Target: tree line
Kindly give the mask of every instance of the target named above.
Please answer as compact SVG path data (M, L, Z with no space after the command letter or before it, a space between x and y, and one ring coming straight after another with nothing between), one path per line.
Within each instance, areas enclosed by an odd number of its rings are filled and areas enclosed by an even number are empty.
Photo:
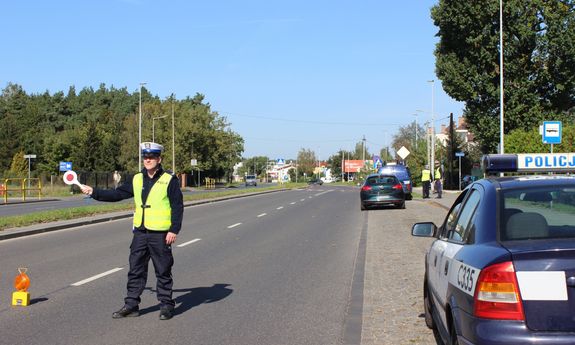
M28 162L22 157L26 154L33 154L37 157L32 160L34 177L59 174L59 162L72 162L73 169L80 172L112 172L116 170L133 173L138 169L139 151L138 147L140 96L142 101L142 141L152 141L152 137L165 148L163 156L163 166L177 173L192 172L191 159L197 159L197 165L193 170L201 170L203 176L217 178L230 175L235 164L240 161L244 143L243 138L232 130L227 119L211 109L204 96L198 93L192 97L177 100L173 95L163 100L151 94L146 88L142 88L142 94L122 88L107 87L102 83L98 89L87 87L78 92L72 85L66 93L61 91L53 93L27 94L20 85L9 83L0 95L0 174L5 177L23 177L23 172L27 174ZM175 125L172 132L172 113ZM174 147L172 147L172 134L174 134Z

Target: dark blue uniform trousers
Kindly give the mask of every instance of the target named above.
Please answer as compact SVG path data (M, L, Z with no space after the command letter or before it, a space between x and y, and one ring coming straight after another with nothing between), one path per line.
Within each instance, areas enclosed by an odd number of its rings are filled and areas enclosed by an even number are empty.
M140 297L146 285L148 272L148 264L151 257L157 280L156 291L157 289L157 297L162 306L174 306L175 304L172 298L172 291L173 283L171 271L174 262L171 247L165 243L165 239L167 232L158 231L134 230L132 242L130 248L130 254L129 261L130 269L128 274L127 291L127 295L125 299L125 306L132 308L138 306L141 300Z

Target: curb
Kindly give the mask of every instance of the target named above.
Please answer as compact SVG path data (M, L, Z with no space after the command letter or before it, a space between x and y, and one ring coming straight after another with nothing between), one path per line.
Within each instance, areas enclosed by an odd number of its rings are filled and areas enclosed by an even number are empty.
M74 219L54 222L37 224L19 228L13 228L0 231L0 241L31 235L71 228L81 226L106 222L133 217L133 211L123 211L119 212L109 213ZM184 202L184 208L223 201L259 195L290 190L291 189L276 189L278 190L273 190L249 193L220 197L215 198L188 202Z

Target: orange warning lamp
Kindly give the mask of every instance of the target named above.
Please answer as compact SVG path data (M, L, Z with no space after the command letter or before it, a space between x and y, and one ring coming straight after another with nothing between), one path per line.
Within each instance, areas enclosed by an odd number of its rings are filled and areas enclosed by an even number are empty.
M14 281L14 288L18 291L26 292L28 289L30 285L30 279L26 273L27 269L28 268L18 268L19 273L16 277Z
M13 292L12 299L12 306L28 306L30 303L30 295L27 291L30 285L30 279L26 273L28 268L18 268L19 273L16 277L14 281L14 287L17 291Z

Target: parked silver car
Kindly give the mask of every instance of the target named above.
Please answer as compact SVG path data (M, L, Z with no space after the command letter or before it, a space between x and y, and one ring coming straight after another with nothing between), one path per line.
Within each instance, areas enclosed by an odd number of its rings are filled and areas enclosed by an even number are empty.
M245 180L245 186L257 186L257 176L255 175L246 175Z

